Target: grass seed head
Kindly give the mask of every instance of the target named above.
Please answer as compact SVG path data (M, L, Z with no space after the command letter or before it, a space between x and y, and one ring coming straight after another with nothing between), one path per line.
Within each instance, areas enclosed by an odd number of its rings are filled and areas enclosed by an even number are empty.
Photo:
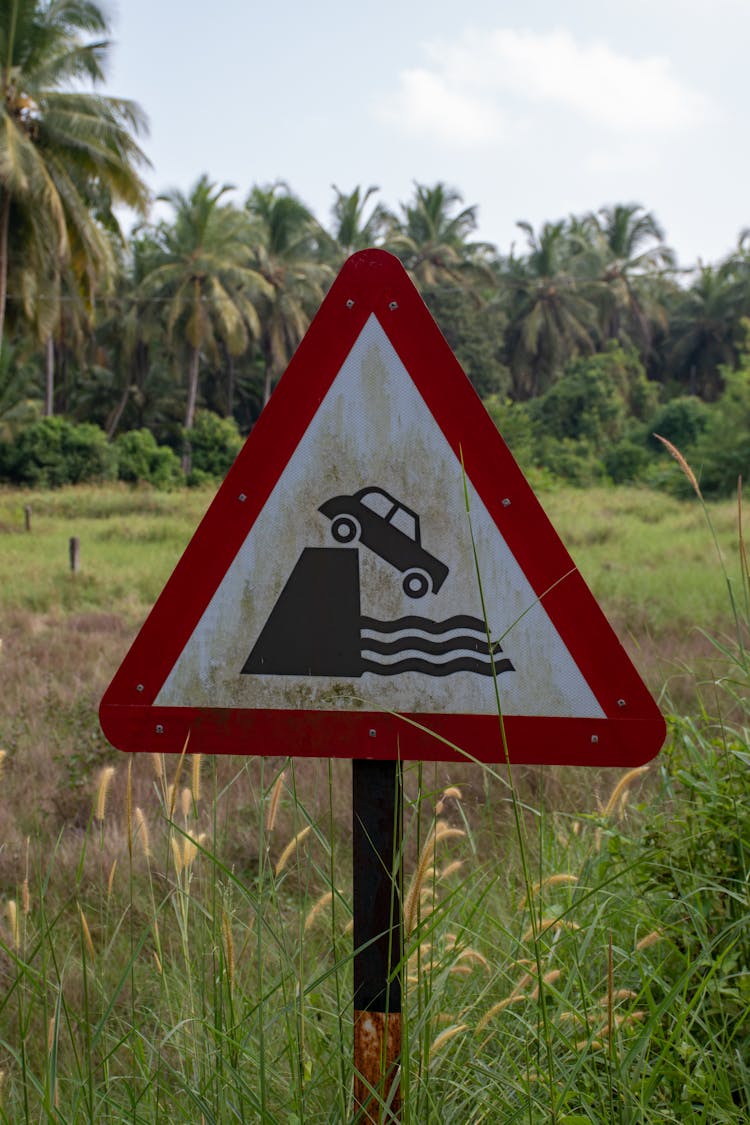
M174 837L170 837L170 841L173 858L174 863L177 875L179 876L184 866L182 853L177 841Z
M678 464L680 468L690 483L699 499L703 499L699 485L692 469L684 456L675 445L665 438L660 435L655 433L654 435L665 447Z
M297 850L300 844L311 831L311 826L307 825L296 834L283 850L276 864L275 873L278 876L285 867L292 856Z
M403 916L404 928L407 935L414 930L419 912L419 906L422 896L422 889L428 873L433 868L436 845L440 841L452 838L465 837L466 833L461 829L451 828L445 821L437 820L432 831L428 836L420 854L416 869L404 899Z
M440 816L443 812L445 808L445 802L450 799L461 800L462 796L461 790L455 786L450 786L444 789L436 805L435 811L437 816Z
M513 1004L525 1001L529 998L526 995L514 993L493 1005L478 1022L475 1029L478 1033L484 1030L496 1014Z
M82 932L86 947L92 960L94 960L96 955L91 933L86 917L80 905L77 903L80 920Z
M333 900L333 891L327 891L318 898L310 910L304 922L304 931L306 932L312 927L319 916Z
M151 854L148 826L143 812L140 807L135 807L135 838L140 840L145 858L150 858Z
M655 930L645 936L637 942L635 948L638 952L646 949L664 938L664 935L661 931Z
M438 1035L433 1042L430 1048L430 1058L445 1046L445 1045L457 1035L467 1030L467 1024L458 1024L445 1030Z
M6 914L13 947L18 950L20 946L20 930L16 900L11 899L6 902Z
M466 961L482 966L488 973L490 970L490 965L487 959L478 951L472 948L466 948L459 953L457 959L457 963Z
M105 817L107 796L115 771L114 767L110 766L104 768L100 771L97 789L94 815L95 819L101 823Z
M272 787L269 802L266 823L266 830L271 833L274 828L286 773L283 769L278 776Z
M456 860L451 862L438 873L438 878L441 882L449 878L454 874L461 870L464 865L464 861L460 860Z
M193 799L191 789L186 786L182 788L180 795L180 807L183 820L187 820L192 806Z
M183 837L182 844L182 863L183 869L191 866L198 854L199 850L206 838L206 833L201 833L196 839L188 836Z
M619 780L615 786L602 812L602 814L605 818L611 816L617 809L624 795L638 777L639 778L651 768L647 765L635 768L628 771Z
M555 969L549 971L543 975L542 980L543 984L548 985L555 983L561 977L561 970ZM538 984L532 991L529 996L529 998L535 1000L539 998L540 987Z
M200 800L201 794L201 768L202 756L199 752L192 756L192 792L193 798L196 803Z
M556 873L534 884L531 889L531 896L536 897L540 891L551 886L576 884L578 881L578 877L569 873ZM519 909L523 909L527 904L528 896L524 895L519 905Z

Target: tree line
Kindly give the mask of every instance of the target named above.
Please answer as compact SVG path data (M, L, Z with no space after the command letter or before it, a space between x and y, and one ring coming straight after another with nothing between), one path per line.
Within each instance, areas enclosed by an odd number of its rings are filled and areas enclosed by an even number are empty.
M641 204L622 203L540 225L519 222L519 241L506 253L477 237L479 212L446 183L415 184L411 198L391 209L375 187L333 188L330 216L323 224L285 182L250 186L244 194L203 174L188 192L173 190L160 197L164 218L150 219L142 141L147 117L137 104L100 93L110 46L107 17L91 0L5 0L0 9L0 426L5 439L42 415L96 423L109 437L144 428L175 449L192 433L199 406L232 420L247 433L269 396L344 259L367 246L384 247L402 260L480 395L491 402L513 432L552 414L583 370L597 371L616 399L617 370L637 370L642 407L627 406L630 422L645 422L645 405L686 398L714 404L726 393L729 373L745 367L745 318L750 317L750 244L746 231L724 261L680 271L657 218ZM116 217L121 203L133 208L139 220L126 236Z

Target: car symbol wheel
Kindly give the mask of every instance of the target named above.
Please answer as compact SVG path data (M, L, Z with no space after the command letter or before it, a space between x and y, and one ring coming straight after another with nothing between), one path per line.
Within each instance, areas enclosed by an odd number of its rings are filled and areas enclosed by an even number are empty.
M428 575L421 571L417 570L411 570L405 576L402 584L405 594L412 598L420 598L427 594L430 589L430 581Z
M359 538L361 529L358 521L351 517L347 516L341 516L334 519L331 526L331 533L336 541L344 544L353 542Z

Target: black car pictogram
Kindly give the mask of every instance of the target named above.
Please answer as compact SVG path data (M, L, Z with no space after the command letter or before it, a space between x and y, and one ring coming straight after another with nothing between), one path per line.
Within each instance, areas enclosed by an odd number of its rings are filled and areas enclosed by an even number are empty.
M410 598L419 598L431 591L437 594L450 570L444 563L425 550L421 544L419 516L380 487L366 487L350 495L335 496L322 504L318 509L331 520L331 532L336 542L350 544L359 541L404 574L402 587Z

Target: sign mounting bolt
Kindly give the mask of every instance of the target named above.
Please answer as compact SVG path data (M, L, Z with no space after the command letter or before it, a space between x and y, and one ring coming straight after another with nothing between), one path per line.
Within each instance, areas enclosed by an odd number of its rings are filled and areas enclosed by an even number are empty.
M139 693L144 691L144 686L142 683L138 683L136 689Z
M246 501L247 497L245 493L240 493L238 497L238 501L242 502Z
M626 705L626 701L622 698L617 700L617 706L621 708L625 707Z
M156 724L155 728L155 732L158 734L163 734L164 732L164 728L162 724Z
M376 730L373 728L371 728L368 733L369 733L369 737L374 738L376 737Z
M510 499L506 497L507 498L503 498L501 502L503 507L508 507L512 504Z
M350 309L353 308L355 303L353 299L350 298L345 301L346 308Z
M389 302L388 306L389 310L393 311L398 309L398 302L394 300Z
M591 743L596 745L599 741L598 735L592 735L591 738Z

